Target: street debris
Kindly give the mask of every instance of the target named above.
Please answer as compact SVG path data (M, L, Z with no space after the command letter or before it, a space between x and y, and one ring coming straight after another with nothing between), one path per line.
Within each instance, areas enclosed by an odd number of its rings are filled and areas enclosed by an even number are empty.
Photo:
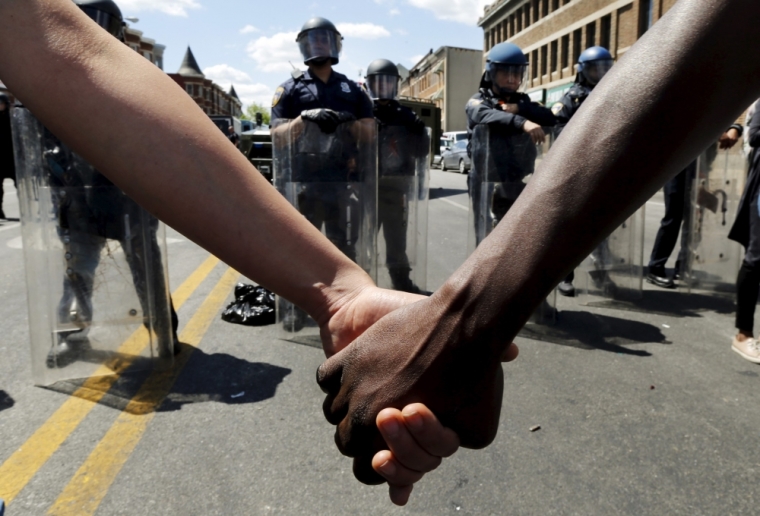
M532 432L535 432L541 429L541 427L540 425L531 426L529 430Z

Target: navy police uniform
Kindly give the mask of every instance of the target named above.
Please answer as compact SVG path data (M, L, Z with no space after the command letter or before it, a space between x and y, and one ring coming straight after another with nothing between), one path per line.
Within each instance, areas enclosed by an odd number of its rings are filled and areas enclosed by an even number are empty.
M554 128L555 137L558 137L564 128L592 91L592 88L584 84L579 83L575 83L562 97L559 101L554 104L551 109L557 120L557 124Z
M418 290L409 277L411 270L406 250L409 213L409 178L415 175L417 160L427 155L429 150L429 142L424 124L413 111L394 100L389 100L385 105L375 101L374 114L379 123L379 150L378 225L382 228L386 246L386 262L394 289L414 292Z
M292 181L302 184L297 199L297 209L319 230L324 224L326 237L331 241L352 260L356 259L354 244L358 236L359 226L348 222L346 214L355 211L350 209L357 201L344 184L356 179L354 154L357 145L349 131L337 131L331 134L325 134L313 123L305 122L306 128L297 141L293 142L295 149L292 166ZM289 80L277 88L273 99L271 113L273 126L281 119L296 119L305 111L315 109L327 109L352 115L356 119L373 118L373 103L357 84L333 70L326 83L314 76L308 71L295 71ZM320 142L322 151L316 154L311 147L314 142Z
M497 96L491 88L489 82L484 81L478 93L469 100L466 106L466 112L468 120L468 152L472 158L472 167L468 176L468 188L474 206L480 206L480 189L475 187L478 182L500 183L489 203L494 216L494 223L498 223L514 203L525 186L523 179L534 172L537 150L529 135L522 130L527 120L547 128L555 125L556 119L551 110L533 101L525 93L513 93L505 97ZM488 125L490 142L474 142L472 136L477 125ZM504 104L517 104L518 114L506 112L500 106ZM483 233L483 229L489 232L492 228L479 228L480 217L475 216L475 231L479 238ZM488 147L488 157L481 151Z
M295 72L290 79L277 88L273 100L271 112L272 123L278 119L296 119L304 110L324 108L352 113L358 119L373 117L372 102L359 86L344 75L333 70L327 84L312 76L308 70L303 72Z

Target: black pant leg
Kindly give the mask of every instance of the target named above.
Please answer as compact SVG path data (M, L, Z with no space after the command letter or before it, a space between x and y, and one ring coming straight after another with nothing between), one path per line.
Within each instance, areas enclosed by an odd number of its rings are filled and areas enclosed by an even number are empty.
M760 290L760 214L758 210L758 201L757 197L751 201L749 213L750 219L750 238L743 262L737 278L737 302L736 325L737 329L744 332L752 333L754 325L754 316Z
M649 265L649 270L662 270L676 245L684 214L686 181L689 170L692 164L666 183L664 187L665 214L660 224L650 258Z

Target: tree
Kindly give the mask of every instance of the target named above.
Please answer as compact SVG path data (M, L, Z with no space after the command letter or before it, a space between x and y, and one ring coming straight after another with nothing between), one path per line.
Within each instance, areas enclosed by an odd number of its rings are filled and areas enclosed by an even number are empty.
M268 107L260 103L254 102L247 107L245 113L241 117L242 119L255 121L256 117L256 113L261 113L263 117L263 123L267 125L270 123L270 111Z

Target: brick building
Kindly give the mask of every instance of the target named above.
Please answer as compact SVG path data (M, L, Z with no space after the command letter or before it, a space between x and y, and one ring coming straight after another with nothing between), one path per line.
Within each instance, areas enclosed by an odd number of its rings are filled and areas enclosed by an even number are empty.
M464 107L470 98L478 89L482 73L483 51L445 46L434 52L432 50L408 71L408 76L402 79L399 90L400 96L433 101L441 111L441 131L455 131L466 130L467 124Z
M677 0L498 0L486 8L478 24L484 31L484 47L485 53L496 44L507 40L520 46L529 58L530 63L527 81L527 92L536 100L551 104L561 96L575 78L575 64L580 53L589 46L598 45L608 48L616 60L637 41L639 37L671 7Z
M127 27L124 34L126 44L135 51L140 54L158 67L163 70L163 60L164 52L166 47L158 43L153 39L143 37L143 33L133 28Z
M205 77L198 64L189 46L178 72L168 75L185 90L208 115L227 115L239 118L242 114L242 104L233 87L226 93L221 87Z

